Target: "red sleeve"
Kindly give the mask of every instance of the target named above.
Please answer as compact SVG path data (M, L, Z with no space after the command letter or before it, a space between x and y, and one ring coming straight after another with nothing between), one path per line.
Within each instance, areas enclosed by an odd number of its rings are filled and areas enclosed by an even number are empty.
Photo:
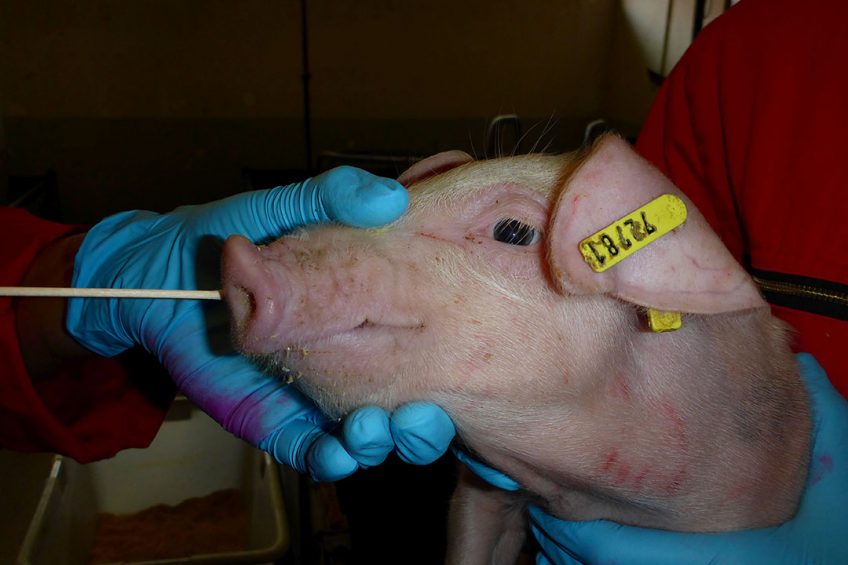
M663 85L640 135L637 149L662 170L689 195L735 255L747 267L763 271L808 277L848 286L848 159L848 17L848 3L835 0L745 0L704 29ZM848 321L775 305L774 312L797 329L796 348L816 355L843 396L848 394L848 358L841 349L848 343Z
M161 423L173 389L154 373L145 381L134 376L134 371L117 360L93 357L33 384L23 364L17 334L13 299L0 297L0 424L0 446L21 451L51 451L68 455L82 462L109 457L124 448L149 446ZM39 251L52 242L70 233L80 231L78 227L52 223L36 218L21 210L0 208L0 239L4 244L0 248L0 286L18 286Z

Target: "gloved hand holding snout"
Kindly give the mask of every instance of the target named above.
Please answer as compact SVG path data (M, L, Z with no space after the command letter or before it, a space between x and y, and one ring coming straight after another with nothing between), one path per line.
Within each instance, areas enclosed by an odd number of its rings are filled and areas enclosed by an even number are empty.
M223 304L193 300L105 299L71 299L68 306L67 328L77 341L93 352L110 357L139 344L159 359L184 394L228 430L273 455L276 459L320 480L335 480L351 474L360 466L378 465L393 448L406 461L422 464L435 460L446 450L455 433L452 422L442 410L432 404L414 403L401 407L391 416L377 407L364 407L347 418L339 436L330 433L337 425L326 419L306 397L277 379L266 376L230 348L228 318ZM336 221L359 227L371 227L394 221L406 208L408 197L401 184L351 167L341 167L298 184L242 194L205 205L181 207L166 215L143 211L131 211L112 216L95 225L85 237L75 259L73 287L176 289L216 289L219 284L220 243L231 234L241 234L258 244L310 223Z

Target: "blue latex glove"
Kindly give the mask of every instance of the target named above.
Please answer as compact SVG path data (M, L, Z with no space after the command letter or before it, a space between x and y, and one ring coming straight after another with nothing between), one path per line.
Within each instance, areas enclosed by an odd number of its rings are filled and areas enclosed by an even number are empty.
M813 451L807 486L798 511L793 519L778 527L717 534L686 534L624 526L608 521L570 522L562 521L545 514L538 508L531 509L532 529L542 548L536 564L590 564L601 563L662 565L667 564L823 564L848 563L848 403L833 389L820 365L809 354L798 354L797 359L813 406Z
M100 355L112 356L138 344L157 357L185 395L229 431L270 453L279 461L321 480L334 480L349 475L359 467L379 464L396 445L404 460L427 464L445 452L455 432L451 421L441 409L430 404L414 404L397 411L392 417L381 409L370 407L354 413L346 422L340 437L329 434L338 426L327 419L295 389L263 374L230 347L228 316L223 304L188 300L107 299L70 299L66 327L78 342ZM178 289L220 289L219 267L221 242L230 234L242 234L256 242L268 241L292 229L312 223L334 221L366 228L393 221L405 210L409 196L400 184L350 167L342 167L295 185L242 194L205 205L180 207L165 216L145 211L131 211L112 216L95 225L87 234L75 259L73 282L74 287Z
M481 478L493 486L508 491L516 491L520 489L520 485L515 480L508 476L493 468L488 466L474 458L460 448L454 447L452 450L455 456L472 471Z

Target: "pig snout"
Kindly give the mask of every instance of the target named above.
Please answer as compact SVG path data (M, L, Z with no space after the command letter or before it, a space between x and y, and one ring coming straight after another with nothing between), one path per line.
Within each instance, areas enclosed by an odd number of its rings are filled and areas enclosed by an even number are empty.
M337 346L352 346L371 338L381 329L387 334L397 330L418 328L424 325L418 314L395 305L409 303L405 296L397 300L398 280L403 276L387 257L364 253L352 246L304 242L291 238L283 238L267 246L257 247L242 236L231 236L225 244L222 258L223 296L230 310L237 348L249 354L259 356L277 354L282 347L297 347L332 342Z
M263 267L259 249L243 236L230 236L225 244L222 257L222 272L230 275L223 277L222 295L230 311L234 327L234 334L240 338L244 336L248 325L254 325L261 318L268 324L271 319L267 312L262 314L268 307L267 301L262 299L263 296L270 296L271 281Z
M262 348L270 345L265 338L279 334L280 330L285 327L281 319L281 313L287 304L291 302L293 284L288 280L289 276L284 269L272 269L266 253L244 237L236 235L228 238L225 244L222 257L223 295L230 311L235 340L240 348Z

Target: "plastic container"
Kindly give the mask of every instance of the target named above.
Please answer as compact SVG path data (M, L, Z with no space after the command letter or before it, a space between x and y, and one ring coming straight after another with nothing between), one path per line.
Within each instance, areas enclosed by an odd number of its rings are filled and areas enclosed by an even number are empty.
M82 465L61 456L55 456L51 471L18 555L19 565L68 565L87 564L93 547L97 513L132 514L158 504L174 505L189 498L204 496L216 491L236 488L243 494L249 522L247 549L238 552L197 554L190 557L141 561L120 561L120 563L173 564L185 563L202 564L271 563L285 553L289 545L288 525L285 514L277 464L267 455L225 432L217 423L182 399L178 399L154 441L148 448L127 450L108 460Z

